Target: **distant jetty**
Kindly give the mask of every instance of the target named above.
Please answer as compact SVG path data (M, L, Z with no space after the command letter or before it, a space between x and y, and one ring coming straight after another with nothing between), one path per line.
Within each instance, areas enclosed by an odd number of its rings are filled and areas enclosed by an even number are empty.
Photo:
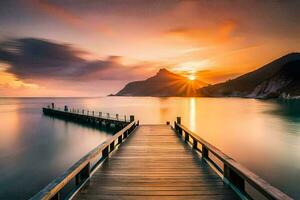
M43 108L43 113L46 115L54 116L60 118L73 121L95 127L110 129L117 131L121 130L123 128L131 122L135 120L133 114L128 117L125 115L122 116L118 114L114 114L99 112L92 111L81 109L67 108L69 107L65 105L63 109L55 106L53 102L52 104L48 106Z

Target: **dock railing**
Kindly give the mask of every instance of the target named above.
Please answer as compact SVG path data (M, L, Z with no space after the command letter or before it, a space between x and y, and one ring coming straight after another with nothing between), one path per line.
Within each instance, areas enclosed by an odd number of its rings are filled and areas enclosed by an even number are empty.
M95 117L112 120L123 122L130 122L134 120L134 116L133 115L127 116L128 115L123 115L116 113L111 113L99 111L91 110L84 109L72 108L67 107L67 110L64 109L66 108L63 108L55 106L47 105L45 108L62 112L78 114L78 115Z
M116 147L122 143L134 130L139 124L139 121L133 121L124 128L108 139L103 143L91 151L72 166L60 176L55 179L43 189L31 198L31 200L47 200L49 199L54 200L63 199L61 194L64 194L65 198L71 197L77 191L82 187L94 172ZM68 187L66 186L70 184L75 181L75 188L72 188L70 192L62 191Z
M191 144L194 149L202 154L202 158L204 159L215 168L222 177L225 183L232 187L233 190L240 194L247 199L260 199L283 200L291 200L292 198L287 195L268 183L257 175L246 168L203 139L198 135L187 128L181 124L181 118L177 116L177 121L174 122L174 128L177 134L187 142Z

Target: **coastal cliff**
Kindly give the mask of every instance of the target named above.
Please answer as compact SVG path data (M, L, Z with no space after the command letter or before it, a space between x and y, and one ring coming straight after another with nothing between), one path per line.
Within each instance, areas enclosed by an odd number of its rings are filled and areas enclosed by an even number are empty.
M300 53L291 53L280 58L256 70L241 76L235 79L231 80L221 83L201 88L198 91L199 96L218 97L237 97L260 98L276 98L280 97L285 98L300 98Z

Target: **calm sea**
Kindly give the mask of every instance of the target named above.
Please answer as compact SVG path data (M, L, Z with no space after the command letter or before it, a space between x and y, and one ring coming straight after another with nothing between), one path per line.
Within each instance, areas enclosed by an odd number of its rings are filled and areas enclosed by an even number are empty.
M259 175L272 184L296 199L300 199L300 101L257 100L234 98L165 98L143 97L105 97L101 98L0 98L0 199L28 199L88 152L101 143L112 134L46 116L41 113L41 108L51 102L55 102L58 106L69 105L69 107L129 115L133 114L143 124L165 123L167 121L174 121L177 115L182 117L182 123L211 143Z

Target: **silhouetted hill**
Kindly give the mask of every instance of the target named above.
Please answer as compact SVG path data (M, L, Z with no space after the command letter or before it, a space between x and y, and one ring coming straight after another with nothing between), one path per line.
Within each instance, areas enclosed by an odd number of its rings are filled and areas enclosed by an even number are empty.
M197 89L208 84L197 80L191 81L186 78L186 77L175 74L165 69L160 69L158 73L154 76L143 81L136 81L128 83L123 89L116 94L116 96L197 96Z
M260 98L271 98L282 97L287 98L300 96L300 53L291 53L280 58L256 70L241 76L235 79L227 81L226 82L208 86L198 90L198 94L201 96L210 96L215 97L230 96Z

